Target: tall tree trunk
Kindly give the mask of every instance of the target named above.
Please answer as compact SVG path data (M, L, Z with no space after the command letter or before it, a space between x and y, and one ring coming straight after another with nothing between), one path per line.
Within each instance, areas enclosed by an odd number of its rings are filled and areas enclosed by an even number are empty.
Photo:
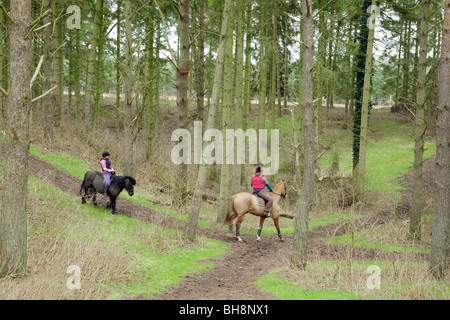
M121 16L122 0L118 0L117 5L116 17L117 21L117 27L116 50L116 111L115 115L116 121L116 133L119 137L120 129L121 120L120 122L121 97L121 68L122 70L121 57Z
M356 57L355 70L355 86L354 104L355 106L353 122L353 169L356 170L359 161L361 126L361 114L363 95L364 80L365 78L367 46L368 38L368 31L367 20L368 16L366 12L368 8L371 4L371 0L364 0L361 9L362 14L360 20L360 25L358 39L358 49Z
M266 20L266 8L267 4L265 0L262 0L260 7L260 47L259 62L260 66L259 83L259 100L258 123L258 129L265 129L266 109L267 80L267 62L266 37L266 30L265 26Z
M152 15L152 11L148 11L148 16L147 29L148 37L146 45L147 47L147 80L148 84L147 91L147 132L146 155L146 160L150 159L152 154L153 134L154 108L154 46L153 42L154 36L154 24Z
M103 17L104 0L100 1L99 27L100 33L99 31L98 45L96 67L95 75L96 77L95 82L94 107L94 120L95 128L97 129L99 128L100 114L100 103L102 95L103 64L104 50L104 46L106 39L105 35L106 31L103 25L104 18Z
M204 108L205 88L204 79L205 57L205 41L204 37L205 19L204 10L205 0L200 0L199 9L199 20L200 28L199 32L198 41L198 57L197 74L197 112L199 121L203 121L204 117Z
M43 86L43 92L46 92L51 89L52 85L52 63L51 50L53 42L52 39L52 29L50 25L49 27L45 28L43 32L44 42L44 56L43 71L44 75ZM53 111L52 107L53 103L53 93L43 98L42 103L43 103L44 117L44 139L53 139ZM51 6L51 0L44 0L44 11L49 10ZM52 16L56 16L54 11L52 14L45 17L43 23L46 24L51 22ZM53 73L53 78L55 75ZM55 47L53 44L53 48Z
M437 149L436 154L436 176L437 190L435 194L435 209L433 219L433 228L430 255L430 266L432 274L437 278L441 278L449 271L450 265L450 170L450 71L450 0L445 0L444 9L444 19L442 37L442 51L439 69L439 90L438 94L439 98L436 138Z
M75 69L75 85L76 107L76 119L80 120L81 96L80 74L81 65L80 60L81 59L80 54L80 45L81 47L80 40L80 30L76 29L76 48Z
M9 27L10 44L9 67L9 94L6 100L5 121L5 139L6 137L4 164L4 187L1 194L0 235L0 277L11 275L23 275L27 268L27 199L28 163L30 139L29 128L29 117L31 105L31 92L30 87L32 64L32 44L31 37L26 37L31 20L31 0L17 0L11 1L10 16L14 22Z
M236 63L235 87L235 107L234 128L239 129L243 128L245 119L244 117L243 90L244 83L243 76L244 52L244 45L245 1L237 1L236 6L237 14L236 19L237 23L236 38L236 55L235 59ZM232 167L233 183L231 187L231 192L234 194L240 192L243 170L244 165L240 165L236 163Z
M62 48L60 48L61 45L59 27L61 20L59 16L59 4L55 1L51 1L54 28L50 27L51 31L54 29L52 36L53 50L52 54L53 70L52 68L53 74L52 78L53 86L58 86L57 90L53 91L52 95L52 103L51 107L54 109L52 111L54 115L53 118L53 124L55 127L59 127L60 120L61 116L61 97L59 88L60 82L60 74L62 70L60 70L60 55L62 55Z
M401 75L401 62L400 64L401 58L402 49L404 46L402 45L403 39L403 24L401 16L400 19L400 28L401 26L399 44L398 50L397 67L396 82L396 86L395 105L397 106L399 102L400 94L399 84Z
M247 7L245 21L246 19L246 30L245 51L244 84L243 103L242 126L243 130L246 131L248 127L248 118L250 113L251 103L250 91L251 77L251 70L252 66L251 61L251 40L252 24L251 26L252 18L252 0L247 0L246 3ZM244 164L241 167L241 179L240 184L245 183L245 173L246 169ZM246 160L248 156L248 148L246 151Z
M428 38L428 11L430 0L422 0L422 7L420 27L420 49L418 67L418 82L415 118L415 134L414 162L413 173L413 186L411 203L410 230L410 236L416 240L420 240L421 236L421 218L423 207L423 162L425 131L426 130L425 119L426 78L427 58L428 48L427 44Z
M313 16L312 4L312 0L302 0L302 28L304 42L303 59L302 86L303 126L303 170L304 174L296 209L294 238L293 245L293 253L291 259L294 266L302 269L306 267L307 259L307 244L308 220L314 184L315 156L315 136L314 115L313 90L314 43Z
M86 86L85 93L83 101L83 112L84 118L87 122L86 128L90 128L94 119L93 115L94 107L94 99L95 91L93 87L93 83L95 74L95 64L97 52L98 43L100 31L100 14L102 13L101 9L103 6L103 0L96 0L96 5L94 15L94 19L93 32L91 40L91 47L89 51L88 60L88 66L86 78Z
M245 65L244 69L245 73L244 86L244 111L243 115L244 121L244 129L247 129L248 118L251 106L250 95L251 73L251 66L252 68L251 59L251 37L252 27L251 23L252 19L251 15L252 13L252 0L247 0L246 20L246 24L245 57Z
M131 22L132 10L132 0L125 0L125 6L124 10L125 20L125 67L124 72L125 94L124 119L124 174L131 176L133 175L133 153L132 124L132 100L133 90L132 86L133 82L132 71L132 60L133 56L132 49L132 26Z
M406 39L404 43L405 45L403 61L403 84L402 93L403 103L407 103L409 87L409 66L410 62L411 34L412 30L411 25L411 21L407 21L406 24L407 26L405 31Z
M275 13L272 13L272 27L271 52L271 81L270 88L271 96L270 94L271 120L271 129L275 129L276 108L277 78L277 66L278 48L277 44L278 42L276 29L277 27L276 22Z
M211 101L208 112L207 125L206 130L214 128L216 112L219 101L220 90L222 79L223 69L223 65L228 26L232 4L232 0L225 0L222 21L220 40L214 77L212 90ZM196 230L206 182L207 166L204 162L199 167L196 185L188 215L188 219L184 233L185 237L191 240L195 239Z
M159 56L161 44L160 45L161 31L161 24L158 20L156 31L156 39L155 60L155 64L154 83L155 93L154 91L155 96L154 105L154 118L155 118L153 131L156 133L158 132L158 127L160 115L160 104L159 106L160 98L160 60Z
M230 19L228 24L228 28L225 46L224 69L223 99L222 114L222 132L226 133L226 130L232 128L232 120L231 113L233 102L233 69L233 25L234 27L233 18L233 9L230 13ZM226 162L227 155L224 151L223 156L223 164L219 167L221 168L220 175L220 187L219 202L217 218L217 222L220 222L224 221L227 211L228 199L230 195L230 185L231 181L230 170L231 165ZM226 145L226 137L224 134L223 141L224 145Z
M319 15L319 34L323 34L319 40L318 45L316 72L315 81L316 79L316 90L317 94L316 99L317 99L316 106L316 112L317 116L315 117L316 125L316 136L320 133L322 129L323 107L323 93L325 56L325 35L324 37L325 29L325 21L324 12L322 11ZM323 0L318 3L321 8L323 5Z
M180 0L180 13L178 30L180 47L178 67L176 79L177 87L177 124L179 129L186 129L188 125L188 87L189 65L189 53L190 49L189 34L189 12L190 0ZM182 206L185 204L187 193L187 164L182 163L176 166L176 182L174 186L174 193L173 202L175 206Z
M363 91L363 97L361 111L361 123L359 156L356 174L356 179L357 195L359 199L364 201L365 195L366 169L365 171L366 163L366 151L367 143L368 121L369 112L370 94L372 69L373 51L375 21L373 21L373 27L368 29L368 36L366 56ZM371 19L375 20L376 17L372 11L370 18ZM376 5L376 0L372 0L372 7Z

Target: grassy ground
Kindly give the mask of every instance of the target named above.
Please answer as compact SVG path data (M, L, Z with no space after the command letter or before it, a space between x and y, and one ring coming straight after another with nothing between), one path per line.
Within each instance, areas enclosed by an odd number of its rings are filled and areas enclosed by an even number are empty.
M450 299L450 284L444 281L440 282L435 280L430 277L427 263L367 261L331 261L318 260L308 264L306 270L296 271L287 267L277 269L263 276L259 281L257 285L260 289L270 293L284 300L363 300L381 299L385 300L398 299ZM377 268L380 277L379 288L371 284L376 283L370 281L370 276L374 278L375 274L369 267L373 268Z
M306 270L301 271L285 267L264 275L257 284L259 288L282 299L450 299L450 287L447 282L434 281L429 274L428 264L419 264L409 261L405 257L405 261L392 263L359 261L318 261L310 262ZM374 213L382 209L394 212L396 204L401 198L400 191L404 188L398 183L398 178L407 173L412 165L414 157L414 142L411 135L413 128L410 124L395 120L395 115L381 113L374 116L370 124L366 169L368 174L366 187L370 194L368 203L357 209L360 214ZM407 237L409 220L393 219L384 225L378 226L362 232L350 233L329 239L326 243L333 245L339 245L380 249L389 252L417 252L428 253L431 239L431 216L427 215L423 218L422 242L409 241ZM319 141L319 147L324 153L318 162L319 175L329 175L333 165L340 176L350 176L352 169L352 155L351 151L352 139L351 130L342 130L342 123L331 122ZM374 264L381 268L381 290L368 290L366 283L368 277L367 266ZM435 154L436 146L434 140L428 139L425 146L425 159ZM287 127L281 131L288 134L290 122L284 119L281 123ZM312 215L316 214L313 208Z
M8 278L0 280L0 299L120 299L138 296L151 297L169 285L179 282L184 274L211 268L213 264L210 259L219 258L227 251L226 245L216 240L200 238L194 243L184 241L178 231L164 229L122 215L113 216L106 209L89 205L82 206L79 198L64 192L46 182L29 176L29 198L28 241L29 269L27 277L20 279L12 279ZM68 278L67 269L71 264L81 268L81 290L68 290L66 284ZM207 264L198 263L204 259L209 259Z

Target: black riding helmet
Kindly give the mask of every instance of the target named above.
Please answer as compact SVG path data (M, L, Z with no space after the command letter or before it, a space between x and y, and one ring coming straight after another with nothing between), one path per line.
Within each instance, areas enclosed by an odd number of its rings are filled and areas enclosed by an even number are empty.
M106 151L105 150L102 154L102 157L110 156L110 153Z

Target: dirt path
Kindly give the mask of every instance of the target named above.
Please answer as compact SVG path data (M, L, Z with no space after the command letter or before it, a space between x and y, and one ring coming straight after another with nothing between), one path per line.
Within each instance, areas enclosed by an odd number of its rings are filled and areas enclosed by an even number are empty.
M181 300L198 300L207 299L218 300L241 299L264 300L276 298L257 289L256 282L262 275L279 266L286 264L292 251L293 234L284 234L285 242L280 242L276 235L263 235L261 242L256 242L256 235L243 235L244 243L237 243L232 236L225 231L201 228L197 231L199 235L223 241L229 244L229 253L222 259L214 260L214 267L210 270L199 273L186 275L180 283L155 296L154 299ZM315 228L308 233L308 256L310 260L323 259L327 260L346 259L349 253L349 248L345 246L333 246L324 244L324 240L329 237L346 233L348 229L345 225L336 224ZM78 178L69 175L35 156L30 155L30 172L40 178L49 181L62 190L78 196L81 182ZM184 222L177 219L131 202L120 197L117 201L117 209L119 213L154 224L173 229L184 229ZM426 261L428 255L417 253L405 253L387 252L380 250L354 247L350 253L355 260L367 260L390 261L399 259L408 254L410 259L418 261ZM352 224L355 232L385 223L389 218L385 212L355 220ZM101 205L106 202L100 195L98 201Z

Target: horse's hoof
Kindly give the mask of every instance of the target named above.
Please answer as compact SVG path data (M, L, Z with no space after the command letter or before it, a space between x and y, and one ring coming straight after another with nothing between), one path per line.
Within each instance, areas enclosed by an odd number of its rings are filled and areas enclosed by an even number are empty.
M280 241L283 242L285 241L283 237L280 237Z
M260 242L261 238L260 236L257 236L257 242Z
M241 237L237 237L236 240L239 242L243 242L242 238Z

